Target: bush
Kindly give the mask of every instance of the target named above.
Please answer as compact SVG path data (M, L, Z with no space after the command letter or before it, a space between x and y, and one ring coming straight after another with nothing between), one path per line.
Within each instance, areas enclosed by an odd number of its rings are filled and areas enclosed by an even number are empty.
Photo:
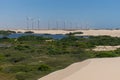
M16 80L36 80L38 79L33 78L37 75L35 74L23 72L19 72L15 74L15 76Z
M62 51L56 48L49 48L48 50L48 54L51 55L56 55L63 54Z
M1 61L5 59L5 56L2 54L0 54L0 59Z
M27 31L24 33L30 33L30 34L35 32L31 31Z
M76 54L74 54L72 55L80 60L83 60L88 59L94 57L92 56L94 55L89 52L81 51L77 51L79 52Z
M62 39L61 38L61 42L66 42L71 41L75 41L79 40L79 38L74 36L69 36L67 37L66 37Z
M116 54L112 52L104 52L96 54L96 57L100 58L109 57L117 57L117 54Z
M89 43L96 45L110 45L111 46L120 45L120 38L116 37L104 36L97 36L95 37L90 37L89 39Z
M21 61L25 60L25 57L19 56L20 57L16 56L17 57L13 57L8 60L13 63L21 62Z
M74 33L71 32L67 34L65 34L71 36L72 35L79 34L83 34L83 32L72 32Z
M16 63L24 61L29 57L29 55L22 53L10 53L10 55L8 55L7 60L12 63Z
M116 50L115 49L115 53L119 55L120 55L120 48Z
M17 32L14 31L11 31L7 30L9 31L0 30L0 34L6 36Z
M17 80L26 80L27 78L27 76L25 72L18 72L15 76Z
M38 71L49 71L50 69L51 68L47 65L43 64L44 65L40 65L38 68Z
M30 47L25 45L19 45L15 47L16 50L20 50L21 52L21 50L30 49Z
M27 72L31 71L31 68L28 66L23 65L19 65L17 66L10 66L3 68L3 70L1 71L8 73L12 73L23 72Z
M39 36L29 35L25 36L23 36L18 38L18 41L36 41L34 40L38 41L42 41L51 39L52 38L47 38Z

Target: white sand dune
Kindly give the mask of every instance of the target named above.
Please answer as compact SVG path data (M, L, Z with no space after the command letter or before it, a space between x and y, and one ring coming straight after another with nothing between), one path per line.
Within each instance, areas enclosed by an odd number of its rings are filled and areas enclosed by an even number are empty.
M86 36L101 36L105 35L115 37L120 37L120 30L82 30L83 33L85 33L81 35ZM78 36L80 35L79 33Z
M70 30L72 31L68 30L12 30L17 32L21 31L19 32L33 31L34 33L47 34L66 34L72 32L83 32L83 34L78 34L75 36L101 36L106 35L114 37L120 37L120 30Z
M73 64L70 66L62 70L54 72L44 77L39 79L40 80L120 80L120 57L116 57L118 58L109 58L93 59L85 60L85 61Z

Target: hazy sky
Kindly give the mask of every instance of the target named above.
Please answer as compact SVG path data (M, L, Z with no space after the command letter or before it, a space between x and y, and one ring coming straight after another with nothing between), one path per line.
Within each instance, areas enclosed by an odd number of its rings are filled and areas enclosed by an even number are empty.
M55 26L56 20L58 23L59 27L62 26L63 22L66 21L67 26L72 25L72 27L77 25L78 27L80 26L84 26L86 25L92 27L97 27L102 28L106 27L107 28L111 27L120 28L120 0L0 0L0 27L3 28L8 28L6 27L15 28L22 28L26 27L26 17L32 18L35 20L40 19L41 23L40 22L41 27L47 27L48 22L48 20L51 25L51 26ZM29 25L31 25L31 23L29 20ZM35 27L36 25L38 23L34 23ZM38 21L33 21L36 22Z

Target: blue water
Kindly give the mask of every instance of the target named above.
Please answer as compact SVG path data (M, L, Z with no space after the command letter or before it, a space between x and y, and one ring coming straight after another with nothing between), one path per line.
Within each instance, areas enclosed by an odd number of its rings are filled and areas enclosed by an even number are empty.
M15 33L17 34L12 34L6 37L11 38L18 38L22 36L32 35L36 36L40 36L48 38L58 39L62 39L62 38L66 37L66 35L58 34L54 35L48 34L29 34L19 33ZM2 37L2 36L1 35L1 37Z

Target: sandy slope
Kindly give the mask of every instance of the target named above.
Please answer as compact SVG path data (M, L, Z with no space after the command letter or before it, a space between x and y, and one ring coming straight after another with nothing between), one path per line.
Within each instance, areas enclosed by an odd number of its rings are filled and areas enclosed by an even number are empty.
M52 73L38 80L120 80L120 57L116 57L118 58L110 58L92 59L86 60L82 62L78 63L76 63L62 70L55 72Z
M64 34L72 32L82 32L85 34L79 34L76 36L81 36L79 35L86 36L92 36L105 35L116 37L120 37L120 30L74 30L70 31L66 30L30 30L36 33L47 34ZM26 30L12 30L17 32L19 31L22 32L28 31Z

